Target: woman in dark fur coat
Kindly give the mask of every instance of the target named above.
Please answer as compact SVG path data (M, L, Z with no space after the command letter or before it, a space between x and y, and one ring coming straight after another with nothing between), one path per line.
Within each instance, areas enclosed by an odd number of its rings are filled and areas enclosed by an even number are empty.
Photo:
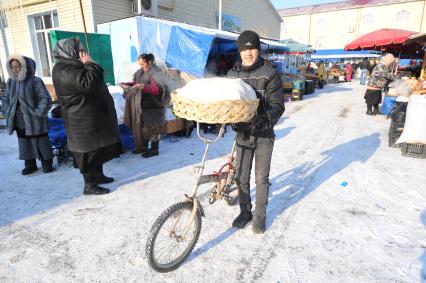
M19 159L25 160L25 166L21 173L25 175L31 174L37 170L36 162L36 158L40 159L42 164L43 172L46 173L53 171L52 165L53 155L50 143L48 137L48 112L51 107L51 98L43 82L39 77L35 76L35 69L36 65L33 59L23 56L15 54L10 56L8 60L7 67L9 78L7 82L6 89L2 99L2 105L6 120L7 130L11 136L15 130L17 134L19 147Z
M99 195L109 193L108 189L99 186L99 184L111 183L115 180L103 174L103 164L112 159L119 156L122 151L121 143L119 137L117 118L113 100L104 81L104 70L100 65L92 61L91 57L83 48L78 38L66 38L58 41L53 52L56 62L52 72L52 78L56 93L60 100L62 108L62 115L68 138L68 148L72 153L85 182L84 189L84 194L88 195L93 194Z

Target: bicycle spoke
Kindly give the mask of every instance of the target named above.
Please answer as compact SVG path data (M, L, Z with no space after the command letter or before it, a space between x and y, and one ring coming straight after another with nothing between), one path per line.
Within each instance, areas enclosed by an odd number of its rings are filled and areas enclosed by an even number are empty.
M155 248L156 261L162 264L167 264L172 262L178 258L185 250L189 245L191 241L192 237L187 237L190 235L194 235L196 227L194 221L191 225L187 233L188 235L184 236L182 234L191 218L191 210L185 210L177 213L168 219L163 225L161 232L157 237ZM179 218L178 224L174 222ZM170 231L174 228L174 231Z

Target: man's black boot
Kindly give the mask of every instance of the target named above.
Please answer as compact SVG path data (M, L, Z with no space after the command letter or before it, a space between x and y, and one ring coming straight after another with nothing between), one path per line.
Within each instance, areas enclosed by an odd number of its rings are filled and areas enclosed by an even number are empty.
M96 171L94 175L94 179L95 183L100 184L105 184L109 183L114 182L114 178L105 176L103 172L103 166L101 165L96 168Z
M235 219L232 224L233 227L241 229L245 227L253 218L252 213L250 212L241 212Z
M21 172L22 175L27 175L32 173L36 171L37 171L36 160L34 159L30 159L32 160L25 160L25 166Z
M84 195L100 195L107 194L111 191L110 190L99 186L95 183L91 182L93 183L85 183L84 190Z
M53 161L53 159L46 159L48 160L43 160L41 161L42 165L42 169L44 173L49 173L53 171L53 165L52 167Z

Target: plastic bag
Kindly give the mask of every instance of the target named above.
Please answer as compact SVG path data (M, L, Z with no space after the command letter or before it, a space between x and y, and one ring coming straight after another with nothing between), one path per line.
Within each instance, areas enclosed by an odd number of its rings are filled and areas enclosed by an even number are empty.
M120 125L124 123L124 114L125 106L124 89L119 86L109 86L108 89L114 101L114 104L117 116L118 125Z
M395 80L389 84L389 88L393 88L396 90L396 94L399 96L410 96L412 92L412 90L407 83L407 82L401 79L396 79L398 80Z
M414 143L426 144L426 96L418 95L411 95L407 108L404 129L402 134L396 143Z

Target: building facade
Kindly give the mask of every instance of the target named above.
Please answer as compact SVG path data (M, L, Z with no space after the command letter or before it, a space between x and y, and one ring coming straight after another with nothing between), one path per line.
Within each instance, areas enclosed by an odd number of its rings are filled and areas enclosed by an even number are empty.
M10 54L17 53L34 58L37 63L37 75L43 78L49 84L51 80L52 61L49 30L58 30L84 32L83 15L87 32L96 32L99 24L133 16L139 14L211 28L218 28L219 0L97 0L0 0L0 57L2 68L1 74L3 79L8 78L5 66L6 59ZM261 36L275 39L279 39L282 19L269 0L236 0L222 2L222 29L238 32L248 29L256 30Z
M426 32L426 19L425 12L426 0L353 0L348 1L318 5L307 6L295 8L278 10L283 20L281 28L281 39L291 38L304 43L312 45L315 49L342 49L346 44L364 34L383 28L388 28L401 29L419 32Z

